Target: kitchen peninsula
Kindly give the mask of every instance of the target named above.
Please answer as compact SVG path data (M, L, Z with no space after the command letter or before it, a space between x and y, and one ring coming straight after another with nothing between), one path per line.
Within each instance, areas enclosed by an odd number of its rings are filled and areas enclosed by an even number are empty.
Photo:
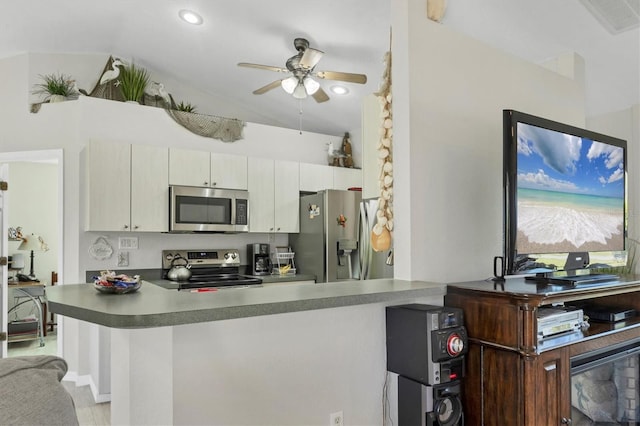
M351 424L371 424L379 422L383 409L381 400L386 372L385 355L384 306L412 302L442 304L446 286L427 282L382 279L321 284L303 284L197 293L168 290L144 281L139 292L123 295L100 294L89 284L66 285L52 288L48 295L51 312L111 328L111 422L115 424L326 424L329 413L343 409Z

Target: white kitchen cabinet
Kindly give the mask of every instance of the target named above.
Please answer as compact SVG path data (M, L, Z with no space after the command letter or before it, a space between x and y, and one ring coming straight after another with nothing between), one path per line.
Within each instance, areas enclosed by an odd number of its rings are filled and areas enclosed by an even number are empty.
M275 161L274 178L275 185L274 202L275 213L274 218L275 232L295 233L299 232L299 163L290 161Z
M300 177L299 181L300 185L299 190L305 192L316 192L322 190L333 188L333 167L327 165L304 163L300 163L300 167L299 171Z
M168 190L168 148L139 145L131 145L131 231L140 232L168 232L168 207L169 203Z
M111 143L102 141L91 141L85 149L85 168L86 207L85 230L90 231L128 231L130 226L130 204L131 176L130 145L126 144Z
M178 148L169 148L169 185L204 186L209 186L210 178L210 153L205 151L201 151Z
M169 184L174 185L179 185L247 190L247 157L239 155L214 153L203 151L175 148L171 148L169 154Z
M248 186L248 180L247 171L248 161L246 156L227 154L211 153L210 160L211 169L210 176L210 182L212 187L230 189L247 190Z
M86 211L85 230L90 231L125 231L148 232L167 232L168 226L168 148L133 145L94 140L90 142L85 150L86 158Z
M354 187L361 188L362 186L362 170L360 169L333 167L333 189L344 190Z
M250 232L299 232L299 166L298 162L282 161L249 157L248 162L248 181L250 218L249 225Z

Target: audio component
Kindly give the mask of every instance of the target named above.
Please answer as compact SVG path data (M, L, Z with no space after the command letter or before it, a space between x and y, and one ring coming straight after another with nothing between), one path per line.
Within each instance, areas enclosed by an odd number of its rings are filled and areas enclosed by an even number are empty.
M464 373L464 355L467 351L467 334L463 322L463 314L462 309L422 304L409 304L386 307L386 324L387 370L427 385L434 385L450 382L463 377Z
M547 307L539 308L537 312L537 333L538 341L540 342L547 338L563 333L569 333L579 331L583 323L583 310L569 307L560 306L556 307Z
M460 395L460 382L456 381L438 385L430 386L414 381L403 376L398 376L398 426L418 425L435 426L458 426L463 424L463 410Z

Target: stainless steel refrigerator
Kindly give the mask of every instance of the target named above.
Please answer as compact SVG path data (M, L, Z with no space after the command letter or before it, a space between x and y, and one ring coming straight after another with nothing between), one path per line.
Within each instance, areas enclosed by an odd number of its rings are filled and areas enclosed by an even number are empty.
M393 278L394 274L393 265L393 247L387 250L380 252L374 251L371 245L371 233L376 220L376 214L378 207L378 199L365 199L360 204L360 232L359 243L360 253L361 275L362 279Z
M362 203L360 191L324 190L314 194L302 196L300 200L300 233L289 235L289 243L295 253L297 273L314 274L318 283L331 282L353 279L366 279L392 277L393 273L392 267L376 265L372 267L371 262L386 262L386 254L372 253L368 240L371 231L365 229L368 225L367 206L369 202ZM372 217L375 218L375 210Z

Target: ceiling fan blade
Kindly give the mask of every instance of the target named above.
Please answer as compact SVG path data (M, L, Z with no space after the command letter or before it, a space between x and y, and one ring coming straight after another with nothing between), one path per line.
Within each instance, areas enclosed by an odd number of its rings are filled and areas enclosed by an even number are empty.
M330 80L334 80L347 82L363 84L367 82L367 76L363 74L358 74L341 72L327 71L320 71L314 74L319 78Z
M325 53L316 49L310 48L306 48L301 58L300 59L299 64L302 68L307 69L313 69L317 64Z
M241 62L237 64L238 66L252 68L268 70L278 72L288 73L290 71L285 68L278 67L272 66Z
M283 80L276 80L260 88L253 91L253 94L258 95L266 93L266 92L275 88L281 86L281 81Z
M312 96L316 102L320 103L328 101L329 99L328 95L324 91L321 87L316 92L312 94Z

